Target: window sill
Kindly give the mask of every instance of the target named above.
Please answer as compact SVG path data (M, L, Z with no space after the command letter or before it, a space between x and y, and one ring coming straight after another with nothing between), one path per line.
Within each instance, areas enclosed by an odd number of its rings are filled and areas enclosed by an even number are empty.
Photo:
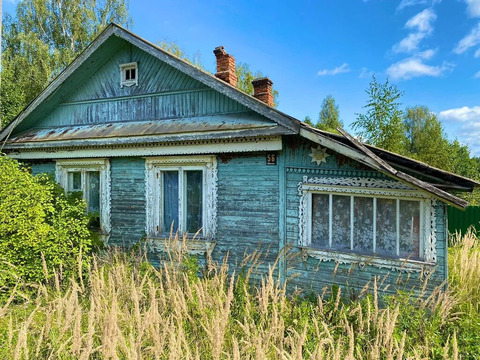
M416 272L418 273L423 272L427 273L434 269L436 265L435 263L426 262L418 260L413 260L400 258L396 259L389 258L372 255L370 256L351 253L345 253L334 251L316 249L308 247L300 247L304 259L311 257L321 261L334 261L343 264L354 264L362 268L366 266L372 266L400 272L412 273Z
M158 237L147 237L147 245L149 249L154 252L163 252L167 250L179 251L187 253L191 255L203 255L210 256L217 242L202 239L197 237L194 239L189 238L184 241L183 239L173 240L166 237L156 236Z

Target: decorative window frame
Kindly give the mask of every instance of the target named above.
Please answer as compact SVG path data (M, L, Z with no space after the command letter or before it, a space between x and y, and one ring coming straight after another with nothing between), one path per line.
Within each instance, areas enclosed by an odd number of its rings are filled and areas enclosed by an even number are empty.
M71 159L67 160L56 160L56 180L64 189L68 189L68 172L90 170L99 171L100 175L100 223L102 235L109 236L111 231L111 225L110 216L111 212L110 208L111 200L111 192L110 163L108 159Z
M136 62L132 62L128 63L122 64L120 66L120 85L121 87L128 86L126 87L137 86L138 84L138 79L139 75L138 70L138 63ZM126 71L128 70L132 70L134 69L135 71L135 75L136 75L134 79L126 79Z
M167 156L163 157L158 157L146 158L146 174L145 178L146 184L146 233L149 238L164 238L170 235L165 232L157 232L157 227L160 223L160 195L159 180L156 175L159 171L180 169L182 168L187 170L196 169L202 169L204 173L203 180L203 226L200 237L205 240L213 241L216 232L217 214L217 163L216 156L190 156L186 157L176 156ZM180 203L180 213L182 214L183 203Z
M386 268L408 272L423 271L425 266L432 267L437 263L436 240L436 221L435 208L436 200L423 193L404 184L389 180L357 177L353 178L343 177L312 177L304 176L303 181L298 184L298 192L300 197L299 212L299 239L298 244L305 256L310 256L322 261L335 261L341 263L352 263L367 264L381 268ZM364 255L351 252L344 252L327 249L316 249L311 247L312 193L343 194L359 195L384 197L407 200L411 199L420 201L421 231L420 244L423 261L400 258L388 258L375 255Z

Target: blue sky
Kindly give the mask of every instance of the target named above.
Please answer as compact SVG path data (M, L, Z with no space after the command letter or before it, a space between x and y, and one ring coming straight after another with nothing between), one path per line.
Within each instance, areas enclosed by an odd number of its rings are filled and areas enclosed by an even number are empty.
M130 13L134 22L132 31L152 42L171 41L177 43L189 56L198 55L204 67L213 72L215 68L213 49L221 45L240 62L249 64L252 71L258 70L270 77L279 93L279 109L299 119L308 115L315 121L324 98L330 93L336 100L346 128L353 122L367 100L365 91L373 73L382 83L387 77L405 93L401 101L403 106L426 105L439 116L450 139L456 138L469 145L474 155L480 155L480 0L408 0L390 1L384 0L262 1L186 1L130 0ZM4 11L14 12L14 0L4 0Z

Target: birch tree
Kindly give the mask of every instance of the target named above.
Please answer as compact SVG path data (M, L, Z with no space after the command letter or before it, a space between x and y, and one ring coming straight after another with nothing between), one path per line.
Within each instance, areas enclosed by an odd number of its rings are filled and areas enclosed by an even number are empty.
M4 20L4 32L2 42L2 86L0 94L2 107L1 112L3 126L7 125L27 104L45 88L47 84L65 68L111 21L127 27L131 25L131 20L128 14L128 0L20 0L17 5L15 17L7 15Z

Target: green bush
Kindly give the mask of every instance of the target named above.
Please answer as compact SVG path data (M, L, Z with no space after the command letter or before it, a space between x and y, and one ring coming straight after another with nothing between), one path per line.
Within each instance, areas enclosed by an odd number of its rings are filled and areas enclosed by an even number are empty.
M78 270L78 256L82 254L83 264L87 263L91 254L92 244L90 233L88 229L88 216L85 202L76 194L66 194L60 186L52 179L45 175L32 176L24 166L4 155L0 155L0 287L3 293L19 282L26 283L43 281L52 277L55 271L59 272L65 277Z

